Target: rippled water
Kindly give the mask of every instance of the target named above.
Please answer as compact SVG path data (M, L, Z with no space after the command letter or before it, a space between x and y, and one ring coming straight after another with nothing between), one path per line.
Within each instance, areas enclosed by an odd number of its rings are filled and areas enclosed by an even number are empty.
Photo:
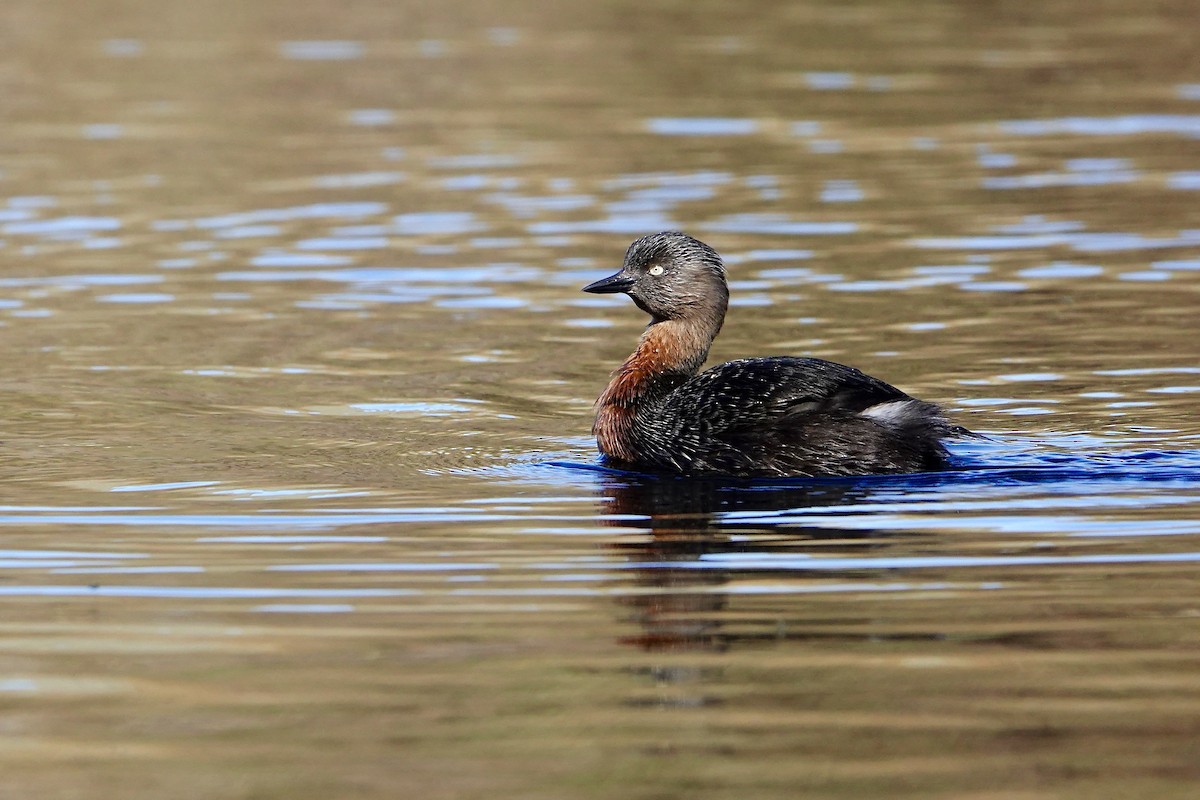
M54 3L0 8L0 335L4 340L0 485L0 798L15 797L888 797L1193 797L1200 776L1200 449L1197 299L1200 288L1200 86L1188 3L1095 5L693 4L280 3ZM645 322L630 303L577 291L613 268L634 236L678 226L726 254L734 301L712 359L801 352L851 363L945 407L984 438L956 445L956 469L936 475L740 484L648 478L601 469L588 433L592 401Z

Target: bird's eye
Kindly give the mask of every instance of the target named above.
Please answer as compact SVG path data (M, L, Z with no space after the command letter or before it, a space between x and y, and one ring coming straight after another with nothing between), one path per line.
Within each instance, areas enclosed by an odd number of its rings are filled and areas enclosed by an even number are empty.
M661 276L664 272L664 267L657 264L649 268L648 273L653 276Z

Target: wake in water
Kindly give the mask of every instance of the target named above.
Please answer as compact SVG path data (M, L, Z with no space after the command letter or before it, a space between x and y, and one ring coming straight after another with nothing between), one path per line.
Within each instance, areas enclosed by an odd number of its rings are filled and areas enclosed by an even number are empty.
M965 483L1002 485L1014 482L1037 484L1107 481L1155 483L1200 483L1200 451L1168 450L1097 452L1078 453L1063 449L1062 442L1049 449L1046 441L981 438L956 442L952 449L952 467L946 470L905 475L754 480L708 479L707 484L741 488L796 487L823 485L887 486L893 488L961 485ZM539 462L534 465L632 479L689 480L667 475L659 476L609 467L603 463L557 459Z

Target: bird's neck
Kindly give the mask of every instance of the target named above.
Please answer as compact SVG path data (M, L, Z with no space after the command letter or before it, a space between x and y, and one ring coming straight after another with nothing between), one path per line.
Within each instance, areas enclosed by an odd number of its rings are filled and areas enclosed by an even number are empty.
M633 438L635 417L646 402L663 396L695 374L703 364L721 324L723 314L715 319L671 319L653 321L643 333L635 350L612 375L609 384L596 402L596 417L593 429L600 451L606 456L628 462L636 461L639 455Z

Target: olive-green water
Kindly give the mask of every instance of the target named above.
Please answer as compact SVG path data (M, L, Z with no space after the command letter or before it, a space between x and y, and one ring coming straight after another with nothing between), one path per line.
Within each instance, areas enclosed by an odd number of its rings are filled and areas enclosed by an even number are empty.
M1194 2L511 2L15 0L0 12L0 798L613 798L1089 798L1193 798L1200 783L1200 70ZM704 238L727 256L735 300L711 358L804 353L851 363L933 402L988 438L957 447L964 468L942 476L738 487L640 479L596 470L590 404L646 320L625 298L582 295L578 287L615 269L630 239L670 227Z

